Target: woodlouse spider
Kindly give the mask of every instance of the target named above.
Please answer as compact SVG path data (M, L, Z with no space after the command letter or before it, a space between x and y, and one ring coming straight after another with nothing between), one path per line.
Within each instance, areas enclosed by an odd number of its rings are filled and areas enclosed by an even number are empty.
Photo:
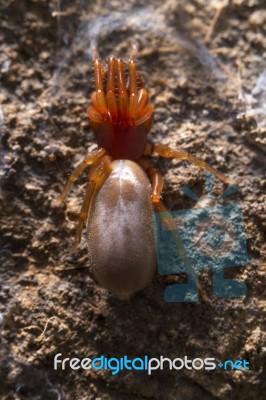
M149 103L147 90L142 87L140 75L137 71L135 61L131 58L128 63L128 82L125 77L125 67L122 60L111 57L108 62L108 68L105 73L99 58L94 58L95 84L96 88L91 97L91 105L87 111L91 126L95 134L99 148L87 156L70 176L59 200L63 201L73 183L87 167L90 167L85 195L79 217L79 222L75 242L75 248L80 241L82 229L87 220L87 238L93 275L101 286L111 291L121 298L126 298L145 287L151 279L156 268L156 257L153 220L153 209L167 216L167 211L160 200L163 187L163 179L159 172L150 165L148 157L154 154L164 157L186 160L211 173L223 181L229 183L229 179L203 161L185 151L171 149L163 145L147 143L147 136L152 126L154 107Z

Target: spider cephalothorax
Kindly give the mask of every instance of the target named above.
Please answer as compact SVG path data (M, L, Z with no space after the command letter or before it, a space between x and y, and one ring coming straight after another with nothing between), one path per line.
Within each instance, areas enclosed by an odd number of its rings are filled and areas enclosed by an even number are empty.
M136 61L130 60L128 64L128 69L129 79L127 84L126 81L123 60L111 57L108 62L108 69L106 74L103 69L99 59L94 60L95 78L95 84L96 88L91 97L92 106L88 108L88 115L92 127L96 135L99 147L103 147L113 159L125 159L136 160L140 158L144 151L146 143L146 137L151 127L153 118L154 108L148 101L148 91L140 86L140 78L136 68ZM104 85L105 73L107 76L106 88Z

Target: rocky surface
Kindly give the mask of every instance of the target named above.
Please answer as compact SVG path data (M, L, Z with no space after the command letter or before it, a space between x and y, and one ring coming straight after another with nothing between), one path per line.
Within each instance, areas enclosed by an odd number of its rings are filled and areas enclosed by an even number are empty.
M1 106L0 111L1 137L1 253L0 310L3 314L1 321L0 398L8 400L101 399L207 399L257 400L265 398L265 244L263 234L265 230L265 72L265 10L260 0L202 1L152 1L130 0L123 4L115 0L108 2L25 0L3 0L0 5L1 24L0 39ZM58 196L69 173L96 145L86 115L89 96L93 89L93 74L90 55L92 45L96 44L103 60L112 54L128 59L130 45L136 40L139 45L138 64L156 111L150 140L190 151L227 175L239 186L240 190L225 201L241 204L250 260L246 266L230 268L225 275L245 282L248 287L248 297L236 299L219 299L212 297L212 275L210 271L202 272L200 280L203 288L211 298L211 303L164 303L163 295L164 288L180 278L156 276L148 287L128 301L120 301L97 285L90 274L84 237L77 254L70 253L86 178L86 173L72 189L66 203L62 208L54 207L52 201ZM130 356L201 357L214 357L218 360L245 359L250 362L250 371L199 370L156 371L150 376L141 371L124 371L115 376L109 371L93 371L53 370L53 357L60 352L66 357ZM163 196L166 206L172 210L191 208L195 203L183 195L180 189L185 184L200 196L204 191L204 174L195 167L183 162L153 158L153 163L163 174L165 181ZM219 196L225 189L225 185L215 179L214 195Z

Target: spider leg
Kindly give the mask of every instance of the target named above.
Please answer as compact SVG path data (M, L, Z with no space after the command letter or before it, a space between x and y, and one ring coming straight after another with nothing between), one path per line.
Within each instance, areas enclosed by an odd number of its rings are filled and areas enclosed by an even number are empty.
M134 60L130 59L128 64L129 72L129 83L128 87L129 91L128 110L128 116L130 125L139 125L143 123L145 127L147 134L150 129L153 121L154 106L148 103L148 94L147 90L141 88L138 92L138 73L136 68L136 64Z
M112 57L111 57L108 62L107 81L107 90L106 99L108 110L109 118L112 120L110 121L112 124L116 124L118 117L118 110L115 91L115 76L116 60Z
M151 182L152 189L152 193L151 197L155 212L159 214L160 218L162 219L163 225L166 229L171 231L178 253L184 262L188 277L188 283L184 285L184 284L179 284L170 286L172 295L176 288L177 293L181 285L185 289L183 293L190 289L195 298L198 294L192 289L197 288L201 296L206 303L210 302L209 298L204 292L198 280L198 273L195 272L186 254L186 252L179 233L177 229L174 221L170 213L160 199L163 188L163 177L156 169L152 167L148 160L144 156L138 161L147 174ZM177 301L173 299L172 301ZM185 299L182 301L186 301Z
M122 60L117 58L116 63L117 84L118 86L118 98L119 112L122 120L124 124L127 124L128 116L128 97L125 78L124 68L124 64Z
M88 182L86 186L86 191L85 195L79 216L79 222L76 233L73 251L75 251L80 241L81 237L82 230L85 222L88 216L90 206L95 195L97 193L108 177L110 173L108 166L111 162L111 158L109 156L105 156L98 161L95 165L93 165L92 169L89 173Z
M152 166L146 157L141 157L138 161L138 162L145 171L147 174L151 182L152 188L152 192L151 199L152 197L152 202L156 211L157 211L156 208L157 206L160 202L161 193L163 189L163 178L161 174Z
M95 59L97 60L94 60L95 83L95 88L96 88L94 101L95 101L97 105L96 109L101 114L102 118L104 121L108 120L108 111L104 90L103 79L104 75L104 71L102 67L101 62L99 59Z
M131 60L130 60L128 65L129 69L129 94L130 92L129 99L129 109L128 111L130 124L133 125L135 124L136 114L137 114L138 102L138 94L137 79L136 66L135 61Z
M91 165L95 162L97 161L104 156L105 152L105 150L101 148L99 150L95 150L84 159L73 172L70 176L59 198L55 200L54 205L57 206L61 204L61 202L63 202L67 195L70 188L75 181L81 174L84 170L87 167Z
M138 54L139 48L139 47L136 41L135 43L132 44L132 46L129 59L130 60L135 62ZM143 88L144 85L142 80L141 75L137 70L136 72L137 84L138 88ZM129 82L127 86L128 88L129 86Z
M179 150L173 150L167 146L161 145L151 144L147 143L144 154L147 155L157 154L163 157L168 158L173 158L188 161L204 170L208 171L214 175L218 178L226 183L231 184L232 182L231 180L215 169L202 160L189 153L185 151Z
M96 92L94 92L91 97L91 99L93 106L88 107L87 110L87 114L92 128L95 133L97 132L99 127L102 123L103 122L102 119L100 112L97 108L98 106L96 98Z
M147 89L141 88L138 93L138 105L137 116L141 115L148 102L148 91L146 90Z

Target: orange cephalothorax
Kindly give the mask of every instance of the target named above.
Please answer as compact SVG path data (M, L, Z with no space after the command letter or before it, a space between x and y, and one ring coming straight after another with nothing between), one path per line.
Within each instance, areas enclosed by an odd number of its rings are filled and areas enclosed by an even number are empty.
M153 118L154 106L148 103L148 93L146 89L140 88L138 83L139 77L134 60L130 60L128 64L129 78L127 84L125 78L124 65L123 60L111 57L108 62L107 79L106 88L104 84L105 73L99 59L94 60L95 80L96 91L92 94L91 98L92 106L88 108L88 116L92 127L96 135L99 147L104 148L109 155L114 159L125 159L136 160L140 158L144 151L146 143L146 137L151 127Z

